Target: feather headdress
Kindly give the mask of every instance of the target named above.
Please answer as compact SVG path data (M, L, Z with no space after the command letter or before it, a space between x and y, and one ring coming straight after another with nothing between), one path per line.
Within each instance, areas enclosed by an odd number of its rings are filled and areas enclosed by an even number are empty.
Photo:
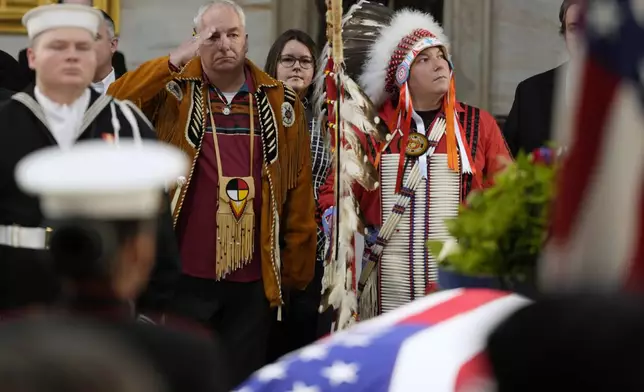
M412 65L417 55L427 48L440 47L445 55L452 71L449 88L443 99L442 108L445 114L447 124L446 133L448 164L452 170L471 174L473 170L470 153L464 142L456 116L455 108L456 102L453 69L449 51L449 42L442 28L429 13L405 9L395 13L388 25L382 29L378 40L371 46L362 71L358 78L359 85L375 105L379 107L388 99L395 99L398 103L396 110L396 129L402 133L402 144L406 145L408 135L410 130L413 107L408 81ZM399 173L398 189L401 185L402 173Z
M335 328L342 329L352 324L356 318L357 306L355 274L355 265L353 261L353 238L356 231L364 230L359 210L352 191L352 184L357 183L369 191L378 188L378 174L375 168L369 161L358 136L359 131L371 136L380 142L386 141L390 134L386 126L379 118L377 108L354 80L360 73L371 47L378 39L380 30L389 23L392 13L390 9L382 5L363 0L354 5L340 21L337 12L343 8L341 0L326 0L330 8L327 13L327 43L324 47L315 81L314 102L319 126L325 126L331 132L335 155L334 164L336 207L329 256L325 268L322 309L331 306L338 311Z

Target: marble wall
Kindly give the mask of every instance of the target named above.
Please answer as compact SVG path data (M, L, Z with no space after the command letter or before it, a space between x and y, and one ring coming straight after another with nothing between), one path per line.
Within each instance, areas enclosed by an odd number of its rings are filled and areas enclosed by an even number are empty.
M445 0L445 28L452 41L453 46L452 51L456 69L457 93L460 99L488 110L496 115L505 115L509 112L517 85L521 80L559 65L567 58L564 44L558 33L559 22L558 15L561 0Z
M134 68L144 61L167 54L185 40L191 37L193 18L199 7L208 2L204 0L121 0L120 43L119 48L125 55L129 69ZM249 35L249 57L262 67L268 51L277 33L277 0L244 0L239 2L245 8L247 28ZM15 56L29 43L25 35L0 35L0 49ZM301 2L305 0L295 0Z
M565 48L558 34L558 11L562 0L445 0L445 28L452 41L452 50L456 71L457 91L460 99L488 110L496 115L506 115L512 103L516 86L521 80L554 67L565 60ZM121 0L121 40L120 49L126 56L128 67L132 68L149 59L166 54L191 35L192 19L197 10L207 0ZM247 14L247 28L249 35L249 58L262 66L271 44L279 33L289 28L300 28L315 36L317 29L317 12L314 0L239 0ZM17 35L0 35L0 49L15 55L28 44L26 37Z

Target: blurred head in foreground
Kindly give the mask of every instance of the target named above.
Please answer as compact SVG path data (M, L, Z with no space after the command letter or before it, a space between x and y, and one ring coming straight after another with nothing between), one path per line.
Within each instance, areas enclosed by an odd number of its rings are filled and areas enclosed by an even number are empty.
M644 390L644 300L640 298L618 297L605 297L587 294L541 300L518 311L501 324L491 335L488 342L488 354L498 385L497 392L566 391L608 391L632 392Z
M148 365L110 336L96 331L89 327L69 320L43 319L38 318L5 323L0 328L0 391L9 392L161 392L165 390L158 377Z
M154 262L156 239L156 221L161 209L165 187L187 171L187 161L183 153L171 146L157 142L138 142L122 140L116 145L100 140L79 142L70 151L62 151L58 147L41 150L29 155L17 165L16 180L24 191L39 197L43 214L51 223L53 230L49 246L54 265L59 276L71 290L87 285L106 292L121 300L133 300L146 285Z

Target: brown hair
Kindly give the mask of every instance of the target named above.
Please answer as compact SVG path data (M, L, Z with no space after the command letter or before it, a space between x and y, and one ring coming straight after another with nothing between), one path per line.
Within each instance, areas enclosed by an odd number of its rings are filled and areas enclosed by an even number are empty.
M573 5L577 4L581 4L581 0L564 0L561 5L559 13L559 19L560 23L559 34L561 35L565 35L566 31L566 15L568 11L569 8Z
M316 45L312 38L308 34L303 31L295 29L290 29L281 34L275 41L271 47L267 56L264 68L264 71L273 78L277 79L277 67L283 50L288 41L295 40L306 46L310 51L314 66L314 76L317 71L318 54ZM313 90L309 88L307 95Z

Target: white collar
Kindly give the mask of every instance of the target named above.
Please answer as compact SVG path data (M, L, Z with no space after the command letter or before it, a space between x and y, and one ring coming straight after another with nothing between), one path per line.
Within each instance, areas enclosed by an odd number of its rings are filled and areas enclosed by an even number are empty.
M115 71L113 67L110 72L104 79L98 82L92 83L92 88L98 92L104 95L105 95L109 87L115 80Z
M56 103L44 94L37 85L34 88L34 94L36 99L41 106L43 106L43 109L60 109L69 111L70 110L78 108L82 108L83 113L87 108L90 100L91 94L89 89L85 89L82 95L69 105Z
M55 102L43 94L39 87L35 85L34 94L36 99L43 110L47 123L48 128L60 146L63 148L71 147L79 135L84 115L89 105L91 94L89 88L85 89L82 95L69 105L61 104Z

